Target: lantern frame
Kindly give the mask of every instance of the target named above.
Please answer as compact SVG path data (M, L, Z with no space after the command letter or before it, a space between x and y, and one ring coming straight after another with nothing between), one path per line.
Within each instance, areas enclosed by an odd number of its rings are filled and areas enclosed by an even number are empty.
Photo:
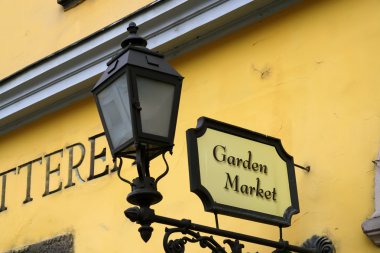
M144 145L147 153L148 161L172 148L174 139L183 77L169 64L165 61L163 55L157 53L145 48L143 41L136 41L136 37L136 33L131 33L130 37L125 40L122 44L129 40L130 43L118 54L107 63L108 67L92 90L109 145L113 157L123 157L135 159L137 150L139 145ZM167 137L144 132L141 118L141 110L145 109L140 107L138 84L137 78L144 78L174 86L173 99L170 110L170 118L168 124L168 132ZM112 143L110 132L107 126L104 114L98 98L98 95L105 89L113 84L121 75L126 75L131 121L132 137L116 147ZM137 38L141 40L141 36Z

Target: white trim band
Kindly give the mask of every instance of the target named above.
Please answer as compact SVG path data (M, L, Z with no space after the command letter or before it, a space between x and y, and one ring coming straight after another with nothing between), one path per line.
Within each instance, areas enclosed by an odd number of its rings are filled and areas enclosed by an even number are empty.
M74 100L90 94L89 92L97 77L106 69L106 63L117 50L119 50L122 39L127 36L126 28L132 20L140 27L141 35L147 38L149 48L159 51L169 57L173 57L178 54L191 49L196 46L248 23L253 23L298 1L299 0L240 0L169 0L165 1L157 1L146 7L78 42L51 55L0 81L0 133L4 133L36 118L50 111L61 107Z

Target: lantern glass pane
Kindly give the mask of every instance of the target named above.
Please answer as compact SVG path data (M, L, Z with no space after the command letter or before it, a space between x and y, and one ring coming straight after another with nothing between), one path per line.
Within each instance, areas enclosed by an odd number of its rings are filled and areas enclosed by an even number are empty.
M112 84L107 87L98 94L98 99L107 129L114 149L118 147L133 137L132 128L129 100L128 88L127 83L127 77L125 74L114 80Z
M169 130L172 112L172 108L174 96L175 87L174 85L151 79L143 77L137 76L137 84L139 100L141 108L141 118L142 132L145 133L161 136L167 138L169 135Z

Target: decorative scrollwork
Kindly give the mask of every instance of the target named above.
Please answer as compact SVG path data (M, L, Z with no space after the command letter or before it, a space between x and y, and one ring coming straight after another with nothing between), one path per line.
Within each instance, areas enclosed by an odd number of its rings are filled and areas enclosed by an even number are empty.
M211 236L202 236L197 232L192 231L186 228L174 228L170 229L166 228L165 230L165 234L163 242L165 253L183 253L185 250L185 245L187 242L194 243L198 243L203 248L210 248L212 253L227 253L223 247L215 241L215 239ZM183 236L182 238L173 240L169 240L169 237L175 233L179 233L192 236L191 237Z
M304 242L302 246L306 248L315 248L317 251L317 253L335 253L336 251L334 246L332 242L329 238L325 236L321 236L313 235L312 237Z

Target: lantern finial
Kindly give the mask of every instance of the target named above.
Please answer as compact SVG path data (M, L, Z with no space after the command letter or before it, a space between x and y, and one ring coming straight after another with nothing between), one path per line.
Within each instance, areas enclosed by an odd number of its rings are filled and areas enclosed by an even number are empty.
M137 23L132 22L130 23L129 24L129 25L127 29L131 34L137 34L138 29L139 29L137 25L135 24Z
M139 46L146 47L147 43L147 42L144 38L137 35L138 27L135 22L131 22L128 27L127 29L129 33L129 35L121 44L122 48L124 48L131 45L132 46Z

